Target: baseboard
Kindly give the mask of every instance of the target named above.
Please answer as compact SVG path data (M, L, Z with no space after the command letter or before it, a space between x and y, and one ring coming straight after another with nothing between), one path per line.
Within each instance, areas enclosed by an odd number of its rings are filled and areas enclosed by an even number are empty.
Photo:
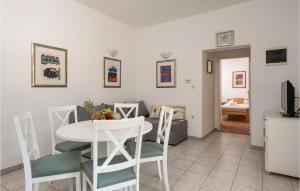
M23 164L19 164L17 165L3 169L2 168L0 172L1 176L5 174L7 174L11 172L13 172L19 170L23 168Z
M257 150L264 150L264 147L263 146L251 145L250 146L251 148Z
M211 134L217 130L215 129L213 129L213 130L209 132L209 133L202 137L188 136L189 139L194 140L203 141L205 139Z

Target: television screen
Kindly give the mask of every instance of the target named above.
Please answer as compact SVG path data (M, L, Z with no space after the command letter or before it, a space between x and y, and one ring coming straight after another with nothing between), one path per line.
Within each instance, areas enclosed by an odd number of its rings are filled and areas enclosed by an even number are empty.
M285 111L285 115L290 116L294 116L295 112L295 100L294 102L295 96L295 91L293 86L290 81L284 81L286 82L282 82L281 87L281 106L284 111Z

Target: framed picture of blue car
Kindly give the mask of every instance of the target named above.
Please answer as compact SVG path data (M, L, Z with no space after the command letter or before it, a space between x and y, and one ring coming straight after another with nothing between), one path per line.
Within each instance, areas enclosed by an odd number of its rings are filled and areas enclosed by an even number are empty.
M158 61L156 63L156 87L159 88L175 88L176 86L176 60L174 59L170 60L166 60Z
M112 58L104 57L104 88L121 88L121 60L116 59Z
M67 87L67 50L60 48L36 43L32 43L32 87Z

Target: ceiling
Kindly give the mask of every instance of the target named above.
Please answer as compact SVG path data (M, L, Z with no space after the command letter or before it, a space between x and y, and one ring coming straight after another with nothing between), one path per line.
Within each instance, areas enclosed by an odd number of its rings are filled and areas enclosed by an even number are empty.
M174 20L198 14L209 11L226 7L245 2L250 0L78 0L78 1L87 5L113 18L133 27L137 28L141 28L157 24Z

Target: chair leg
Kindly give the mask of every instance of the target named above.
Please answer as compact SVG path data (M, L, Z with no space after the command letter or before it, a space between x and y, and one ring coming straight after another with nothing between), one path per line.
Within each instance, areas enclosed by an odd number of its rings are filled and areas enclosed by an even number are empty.
M76 186L76 191L80 191L81 189L81 176L79 172L75 179L76 184L75 182Z
M161 164L159 160L158 160L157 162L157 166L158 170L159 178L162 179Z
M82 191L86 191L87 189L87 184L85 175L83 173L82 180L82 188L83 186Z
M163 173L164 177L165 189L166 191L170 191L169 183L168 176L168 171L167 162L167 158L164 158L163 161Z
M39 191L39 183L35 183L33 186L33 191Z
M69 191L73 191L74 189L73 182L73 178L69 178L71 179L68 179L68 182L69 186L68 184L69 188Z

